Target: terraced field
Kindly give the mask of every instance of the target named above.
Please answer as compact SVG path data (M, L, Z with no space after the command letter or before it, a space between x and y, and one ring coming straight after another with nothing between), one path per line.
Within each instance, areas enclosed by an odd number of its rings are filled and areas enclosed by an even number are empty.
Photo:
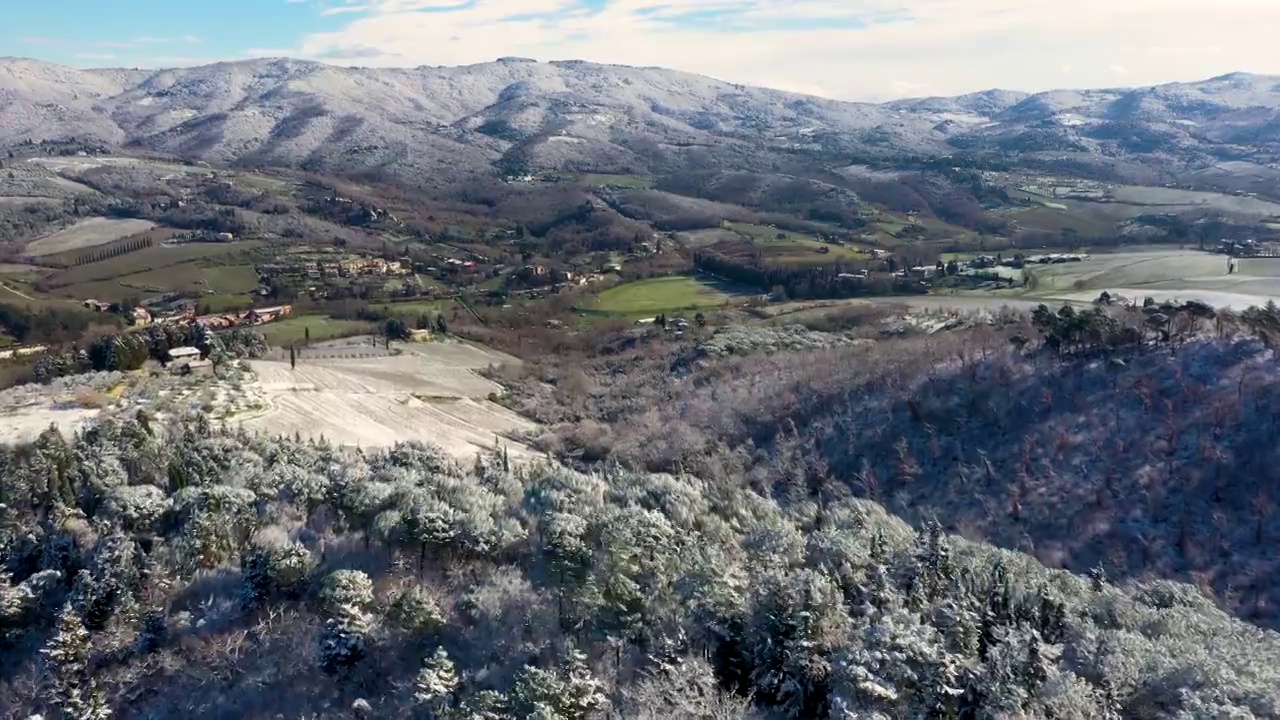
M1151 296L1155 300L1198 300L1215 306L1239 309L1280 299L1280 260L1264 259L1246 259L1240 261L1237 272L1228 275L1226 256L1188 251L1158 251L1093 256L1084 262L1047 266L1033 269L1034 281L1030 283L1028 293L1042 298L1080 301L1096 299L1102 291L1136 300Z
M40 257L103 245L153 229L158 225L150 221L137 219L115 219L98 217L83 220L68 228L36 239L27 244L25 251L29 256Z
M325 348L304 351L295 370L287 361L253 361L251 365L270 410L244 423L248 429L269 434L323 438L340 444L367 447L388 446L401 441L417 440L435 444L464 461L499 444L507 447L513 456L531 456L535 454L512 437L535 427L532 422L487 399L491 393L502 393L501 387L476 373L487 366L518 362L513 358L463 343L435 343L417 346L407 344L402 355L362 358L352 351L353 357L324 359ZM333 347L332 353L347 352Z
M832 263L843 260L865 260L868 256L865 249L855 246L826 243L814 236L768 226L742 223L728 223L726 228L741 237L749 239L760 251L767 260L786 265L811 265Z

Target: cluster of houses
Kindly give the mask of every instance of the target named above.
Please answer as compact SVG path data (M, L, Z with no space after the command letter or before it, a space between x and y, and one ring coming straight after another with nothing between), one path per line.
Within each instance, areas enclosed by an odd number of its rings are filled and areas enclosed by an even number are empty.
M273 307L257 308L240 312L202 316L194 318L194 322L211 330L227 329L235 327L255 326L276 321L292 314L292 305L282 305Z
M260 278L285 277L303 278L317 280L327 277L336 277L347 278L365 276L402 276L412 273L412 268L404 260L388 261L381 258L352 258L343 260L323 260L311 262L277 263L259 265L255 269Z
M324 197L321 202L336 209L340 209L345 213L358 213L357 220L366 223L385 221L395 224L399 224L399 219L386 208L368 205L349 198L334 195Z
M1216 252L1234 257L1264 257L1269 258L1280 257L1280 243L1261 241L1251 238L1232 238L1220 240Z
M233 313L197 316L193 305L184 305L179 310L167 315L154 315L144 307L134 307L131 312L134 326L145 326L155 323L195 323L212 330L265 324L281 319L291 314L293 310L292 305L259 308ZM101 301L90 299L83 302L85 308L102 313L110 312L114 305Z
M130 312L134 326L143 326L150 325L155 319L150 311L142 307L134 307ZM110 313L115 305L94 299L87 299L82 303L85 308L92 311L100 313Z

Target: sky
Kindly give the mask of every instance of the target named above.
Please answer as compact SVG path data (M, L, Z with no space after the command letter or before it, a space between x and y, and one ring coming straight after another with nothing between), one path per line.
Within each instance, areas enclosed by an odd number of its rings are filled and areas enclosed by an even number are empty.
M216 0L7 0L0 36L0 56L31 57L79 67L170 67L258 57L290 57L367 67L471 64L513 55L547 61L574 59L685 70L731 81L849 100L885 100L906 97L958 94L992 88L1038 91L1056 88L1132 86L1201 79L1236 71L1280 74L1280 0Z

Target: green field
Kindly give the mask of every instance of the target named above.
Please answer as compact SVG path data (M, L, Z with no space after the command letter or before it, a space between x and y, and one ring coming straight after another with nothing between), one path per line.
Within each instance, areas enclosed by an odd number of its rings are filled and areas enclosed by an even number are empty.
M649 317L664 313L715 308L731 304L743 295L720 284L686 276L677 276L648 279L625 284L605 291L599 294L592 309L601 313L631 317Z
M418 301L379 304L369 306L372 310L394 314L401 317L414 319L423 314L435 315L443 312L451 304L451 300L422 300Z
M199 314L216 314L249 309L254 306L254 296L250 294L231 294L227 295L203 296L199 301Z
M1024 230L1059 233L1065 230L1074 230L1082 235L1091 236L1105 235L1114 232L1117 221L1106 216L1105 212L1097 210L1064 208L1060 209L1043 205L1039 205L1035 207L1013 210L1005 216Z
M123 276L119 278L74 284L56 289L57 294L81 300L91 298L111 302L176 291L214 294L205 296L201 304L215 304L219 309L214 312L233 306L251 306L253 300L247 295L257 289L258 277L251 266L222 266L202 267L196 263L185 263L176 266Z
M257 247L257 243L244 242L231 244L191 244L174 247L153 247L106 260L70 268L51 277L50 282L54 288L115 279L184 264L221 258L237 253L249 251Z
M327 316L303 316L290 318L261 326L260 330L269 345L275 347L287 347L292 344L302 345L309 329L311 342L316 342L371 333L376 329L372 324L364 321L335 319Z
M989 253L967 252L948 252L940 254L940 261L944 263L948 263L952 261L961 262L969 261L981 255Z
M839 261L860 260L866 259L868 255L865 249L855 246L826 243L811 235L767 226L739 223L726 223L726 228L742 236L749 238L762 249L765 258L783 264L825 264ZM780 234L786 236L779 239Z
M39 292L29 285L12 278L6 278L4 282L0 282L0 302L8 305L32 308L45 308L54 307L62 309L73 309L81 307L80 303L76 301L48 295Z
M609 185L625 187L636 189L651 189L654 185L653 179L645 176L635 175L593 174L584 174L577 177L578 182L591 185Z
M258 278L252 266L222 266L202 267L194 262L176 266L122 277L119 281L124 287L143 288L158 288L161 292L182 291L210 291L217 294L245 294L254 291L258 285Z

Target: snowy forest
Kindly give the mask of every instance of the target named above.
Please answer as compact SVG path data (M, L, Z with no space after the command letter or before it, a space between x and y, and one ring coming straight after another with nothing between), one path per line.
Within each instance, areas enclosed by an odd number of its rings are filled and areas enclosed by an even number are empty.
M915 718L1235 718L1280 716L1280 636L1229 617L1191 587L1164 581L1112 585L1102 569L1085 576L1045 568L1031 557L963 540L929 521L920 532L852 493L776 498L736 479L636 472L608 463L586 474L547 461L516 468L500 450L463 467L429 447L409 443L378 452L339 449L326 443L254 437L212 427L199 417L166 429L141 415L107 421L68 440L54 430L1 455L0 716L7 718L348 718Z

